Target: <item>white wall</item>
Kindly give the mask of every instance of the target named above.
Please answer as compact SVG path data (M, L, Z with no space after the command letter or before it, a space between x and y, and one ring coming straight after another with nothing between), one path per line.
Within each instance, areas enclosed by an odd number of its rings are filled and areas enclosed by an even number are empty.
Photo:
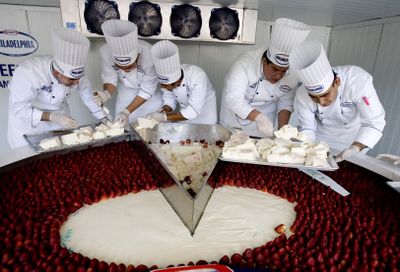
M329 58L332 65L359 65L368 71L373 75L375 88L386 112L386 126L381 140L368 154L374 156L380 153L385 153L400 154L400 144L399 140L400 132L400 119L399 115L400 95L400 75L399 71L400 57L400 16L395 18L375 20L363 23L353 24L337 27L333 27L331 41Z
M219 105L225 76L231 65L239 55L249 50L260 47L266 47L269 42L269 35L272 22L258 21L257 26L256 45L244 45L221 43L204 43L185 41L177 42L180 51L181 63L197 64L204 69L208 75L216 91ZM29 33L39 41L39 47L38 54L51 54L50 32L53 28L61 26L61 16L58 8L18 7L4 5L0 5L0 29L11 27ZM102 89L101 74L101 61L98 49L104 44L104 39L99 38L95 38L91 40L91 46L88 59L87 74L95 89ZM9 152L9 147L7 142L6 133L8 109L8 89L0 89L0 123L3 128L0 132L0 155ZM72 116L78 120L81 125L95 122L82 102L78 94L73 94L68 101L71 109ZM318 40L322 42L327 50L328 49L330 34L330 28L326 27L314 27L307 40ZM108 107L112 113L114 109L113 105L114 99L106 104ZM296 116L295 114L292 123L296 122ZM147 40L152 44L155 40ZM22 59L18 59L18 63L22 61Z

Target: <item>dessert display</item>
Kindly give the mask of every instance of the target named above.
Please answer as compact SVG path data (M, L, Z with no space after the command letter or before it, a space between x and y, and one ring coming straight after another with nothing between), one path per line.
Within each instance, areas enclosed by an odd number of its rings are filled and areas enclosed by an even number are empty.
M256 160L271 163L301 165L316 167L331 167L328 161L329 147L326 143L322 142L316 143L308 140L306 135L289 125L285 125L279 130L274 132L275 138L264 138L257 140L251 138L242 131L237 131L231 135L230 140L226 142L222 153L222 158L226 160L235 160L243 162Z
M217 187L227 187L248 188L273 195L293 204L296 214L293 223L281 222L274 224L272 231L279 235L271 241L264 240L257 245L249 244L248 249L231 251L232 244L219 250L220 258L210 259L203 258L190 260L185 265L218 263L235 268L267 268L272 271L398 271L400 267L400 223L398 219L400 212L400 195L386 184L386 178L347 162L342 162L338 170L327 174L352 193L345 198L295 168L267 167L261 165L220 162L221 172L215 180ZM142 156L134 141L115 143L40 159L28 159L13 168L2 169L0 176L1 195L0 200L0 251L2 271L144 271L164 266L158 264L156 259L147 263L126 264L118 261L108 262L100 258L94 258L71 251L61 245L60 229L70 216L85 206L133 193L156 190L158 185L142 160ZM170 251L174 252L174 245L170 243ZM104 219L101 224L112 223Z
M121 128L118 124L114 124L108 121L106 124L101 124L97 126L93 127L89 126L82 127L78 129L73 130L73 132L59 136L54 136L47 138L41 140L38 145L42 150L48 150L63 147L68 147L83 144L90 143L90 142L111 137L119 136L124 134L124 128Z
M218 158L221 154L222 150L223 142L218 141L214 144L210 144L204 140L197 141L193 141L189 139L183 140L178 143L172 143L168 140L160 139L159 143L151 143L150 145L151 149L155 152L164 164L184 187L187 190L193 194L197 194L202 186L205 180L211 172L218 160Z

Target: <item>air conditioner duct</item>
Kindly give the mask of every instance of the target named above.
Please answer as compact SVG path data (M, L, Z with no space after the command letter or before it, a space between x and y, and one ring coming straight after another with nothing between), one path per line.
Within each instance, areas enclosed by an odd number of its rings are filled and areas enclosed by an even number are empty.
M176 1L174 2L147 1L117 0L60 0L61 13L64 27L76 29L89 37L102 37L100 25L106 20L113 18L119 18L123 20L129 20L137 24L139 35L145 38L154 39L182 40L193 41L222 42L254 44L255 40L257 17L257 10L234 6L223 7L210 5L210 1L203 1L201 0L188 4Z

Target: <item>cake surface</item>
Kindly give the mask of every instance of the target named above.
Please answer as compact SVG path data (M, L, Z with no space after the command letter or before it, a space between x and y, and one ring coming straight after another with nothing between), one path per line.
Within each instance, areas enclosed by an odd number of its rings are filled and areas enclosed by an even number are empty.
M218 260L226 254L232 254L243 251L249 247L256 247L271 241L279 235L274 228L281 224L288 226L292 225L295 219L294 204L273 195L258 191L254 189L225 186L215 190L206 209L193 237L177 216L159 191L141 192L99 202L90 206L86 206L69 217L61 229L61 236L64 246L91 258L96 258L110 262L151 266L155 261L161 266L176 265L202 259L207 261ZM289 235L290 231L285 234Z

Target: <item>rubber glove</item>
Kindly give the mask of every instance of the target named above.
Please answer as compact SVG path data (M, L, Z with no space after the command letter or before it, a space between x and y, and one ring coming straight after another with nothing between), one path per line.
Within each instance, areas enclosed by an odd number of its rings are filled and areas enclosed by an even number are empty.
M259 130L262 135L266 137L271 137L273 134L273 124L270 119L266 116L264 114L260 113L260 115L259 113L255 119L255 123L256 121Z
M76 121L72 118L65 115L60 114L56 113L50 113L49 118L50 121L54 122L59 124L65 128L70 129L76 128L78 125Z
M94 92L94 102L99 106L103 105L105 102L111 98L111 94L106 90L100 91L102 90L99 90Z
M123 111L118 114L116 118L114 123L118 123L120 127L124 127L128 125L129 121L129 119L130 111L125 108Z
M161 123L167 121L167 115L165 113L161 112L155 112L145 117L148 119L153 119Z
M400 164L400 156L393 155L389 154L380 154L376 157L379 159L385 159L393 162L393 164L398 165Z
M350 147L344 150L339 154L335 157L336 162L340 162L347 159L352 156L360 152L360 148L354 145L351 145Z

